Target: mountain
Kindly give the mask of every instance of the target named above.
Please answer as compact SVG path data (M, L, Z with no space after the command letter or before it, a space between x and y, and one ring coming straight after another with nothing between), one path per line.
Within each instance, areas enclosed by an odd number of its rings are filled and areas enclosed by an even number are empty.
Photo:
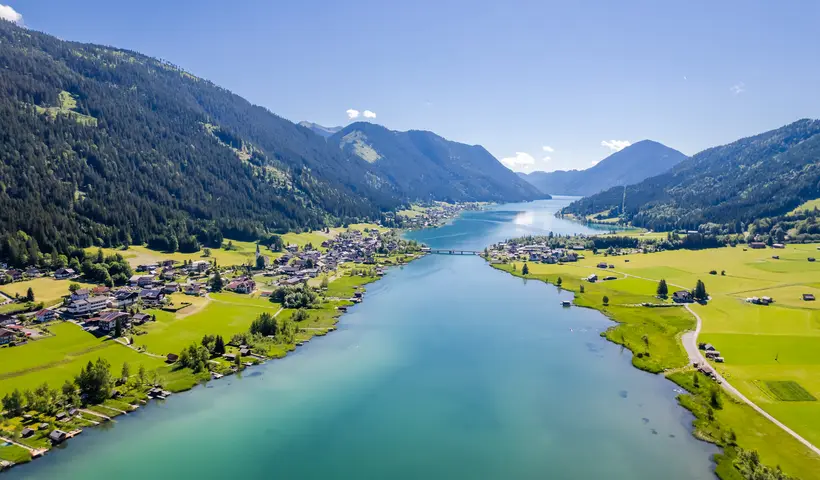
M744 225L757 219L786 214L807 200L820 199L820 120L805 119L777 129L725 145L708 149L680 163L670 171L625 188L617 187L577 201L565 208L563 212L578 215L600 215L604 218L620 215L625 193L624 217L634 225L659 230L667 230L680 228L695 229L708 223L731 226L729 231L742 232Z
M334 127L325 127L316 123L305 121L303 121L298 123L301 126L309 129L318 135L325 138L329 138L334 134L344 128L340 126Z
M589 169L551 172L534 172L521 176L545 193L586 196L600 192L614 186L638 183L646 178L663 173L687 158L683 153L654 141L644 140L623 149L607 157Z
M550 197L543 194L505 167L483 147L464 144L447 140L431 132L413 130L405 132L392 131L382 126L366 122L357 122L349 125L329 138L329 143L340 147L344 152L370 163L374 170L402 195L411 199L451 201L524 201Z
M302 228L318 228L329 223L378 218L382 212L399 207L405 201L360 158L346 155L319 136L172 64L123 49L65 41L0 20L0 255L8 256L10 236L21 230L28 249L64 253L73 247L143 243L158 235L190 247L192 237L206 244L218 244L223 235L238 239L255 239L268 232Z

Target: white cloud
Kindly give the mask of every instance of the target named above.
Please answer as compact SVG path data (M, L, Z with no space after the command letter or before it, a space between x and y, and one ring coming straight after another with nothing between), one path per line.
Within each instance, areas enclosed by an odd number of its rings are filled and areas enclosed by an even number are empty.
M730 91L735 95L739 95L745 91L745 86L744 82L740 82L730 87Z
M501 163L513 170L517 171L530 169L535 163L535 159L529 154L524 152L516 152L515 157L507 157L501 159Z
M22 24L23 22L23 18L21 14L16 11L10 6L0 4L0 19L10 21L15 23Z
M552 159L551 158L550 156L546 156L542 158L542 161L544 162L548 162Z
M369 110L365 110L362 115L366 118L376 118L376 113Z
M543 151L548 153L552 153L556 150L550 146L546 146L546 145L542 147Z
M631 145L631 142L624 140L605 140L601 142L601 145L610 149L611 151L616 152L621 150Z
M345 111L349 119L352 120L359 117L360 113L358 110L353 109L349 109Z
M595 160L591 161L591 166L594 166L598 164L601 160Z

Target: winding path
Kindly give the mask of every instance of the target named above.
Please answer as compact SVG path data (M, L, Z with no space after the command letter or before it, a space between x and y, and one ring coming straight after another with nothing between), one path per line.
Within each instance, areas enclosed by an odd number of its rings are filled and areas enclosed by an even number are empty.
M723 377L718 373L716 369L712 369L721 386L727 391L748 405L815 453L820 457L820 449L809 441L775 418L742 394L737 388L733 386ZM691 363L697 362L704 365L709 365L699 348L697 340L702 328L702 320L698 314L692 309L690 304L685 304L685 308L696 318L696 327L694 331L685 332L682 336L682 341L684 348L688 355ZM658 280L629 274L622 272L615 272L625 277L631 277L654 282L658 282ZM686 288L682 286L669 283L668 285L679 288Z
M765 411L760 407L742 394L739 390L726 381L717 371L713 369L716 377L723 388L741 400L811 450L820 457L820 449ZM697 322L695 331L685 332L682 338L684 347L689 355L690 360L699 362L703 364L707 364L706 360L699 349L697 343L697 338L701 329L702 321L699 315L687 304L685 307L695 318Z

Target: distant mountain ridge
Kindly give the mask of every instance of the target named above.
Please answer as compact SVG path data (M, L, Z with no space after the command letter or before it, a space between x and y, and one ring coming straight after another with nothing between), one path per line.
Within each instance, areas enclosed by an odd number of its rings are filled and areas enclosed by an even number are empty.
M520 174L520 176L543 192L551 194L576 195L585 196L594 194L612 187L637 183L649 177L663 173L687 158L683 153L654 141L643 140L612 154L589 169L547 172L533 172L529 174Z
M334 127L327 127L320 125L316 123L306 121L302 121L298 123L301 126L309 129L321 137L328 138L334 134L344 128L340 126Z
M549 197L505 167L483 147L478 145L468 145L448 140L431 132L413 130L405 132L392 131L382 126L366 122L356 122L346 127L329 138L329 142L338 146L347 153L368 162L380 177L384 178L403 196L418 200L465 201L493 201L516 202Z
M771 131L705 150L682 162L669 171L625 188L613 188L582 199L565 208L564 212L583 216L599 214L612 218L619 216L637 226L658 230L685 229L696 229L707 224L726 226L725 231L740 233L748 223L758 219L786 214L805 201L820 198L820 120L804 119Z

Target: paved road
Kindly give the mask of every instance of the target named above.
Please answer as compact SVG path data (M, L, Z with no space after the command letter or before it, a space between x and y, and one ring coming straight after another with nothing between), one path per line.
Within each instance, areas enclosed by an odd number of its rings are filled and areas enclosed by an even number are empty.
M760 407L746 397L731 384L715 370L715 376L720 381L723 388L735 396L803 444L815 453L820 456L820 449L765 411ZM697 339L701 329L702 321L698 314L687 303L686 308L696 319L697 323L696 329L691 332L686 332L683 336L684 347L689 355L691 361L703 364L707 364L706 360L698 348Z
M748 405L811 450L820 457L820 449L765 411L760 407L742 394L738 389L733 386L713 368L716 377L724 389ZM698 314L692 309L690 304L685 304L685 308L696 318L696 330L685 332L682 336L683 345L689 357L691 363L708 364L702 353L699 349L697 340L702 327L702 321ZM621 272L616 272L626 277L632 277L655 282L660 280L651 279ZM670 287L685 288L685 287L669 283Z

